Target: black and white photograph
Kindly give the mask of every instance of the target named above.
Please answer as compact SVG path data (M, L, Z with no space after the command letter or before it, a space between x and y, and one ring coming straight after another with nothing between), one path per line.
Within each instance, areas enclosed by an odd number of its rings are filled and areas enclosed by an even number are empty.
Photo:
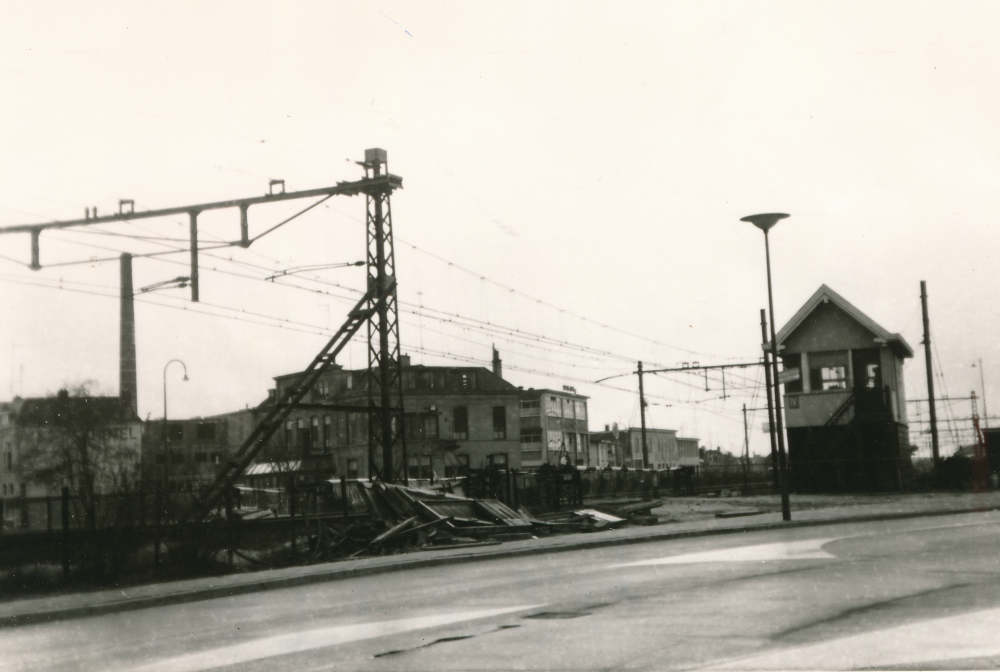
M998 2L725 0L431 1L100 0L5 2L0 31L0 672L323 672L782 670L1000 670L1000 8Z

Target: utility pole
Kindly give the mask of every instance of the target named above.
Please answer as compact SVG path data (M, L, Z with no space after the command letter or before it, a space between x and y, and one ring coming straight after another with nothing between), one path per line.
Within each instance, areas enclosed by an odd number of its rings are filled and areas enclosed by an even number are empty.
M939 442L935 404L931 348L931 342L929 328L928 306L926 288L926 283L923 279L920 283L921 289L921 300L923 324L925 356L928 396L933 459L936 470L940 463Z
M986 396L984 375L982 359L979 357L978 364L981 381L983 410L983 416L984 426L987 430L989 428L987 407L986 402Z
M781 490L781 478L779 466L775 429L773 403L771 391L772 387L771 371L769 353L767 346L767 323L765 309L760 310L765 376L767 404L772 467L775 488Z
M637 371L639 383L640 403L641 433L642 454L643 462L643 468L648 467L648 456L645 413L646 402L644 396L642 361L639 361Z
M745 402L742 408L743 414L745 438L745 453L743 469L744 475L744 495L749 494L748 470L749 460L749 444L747 418L747 408Z

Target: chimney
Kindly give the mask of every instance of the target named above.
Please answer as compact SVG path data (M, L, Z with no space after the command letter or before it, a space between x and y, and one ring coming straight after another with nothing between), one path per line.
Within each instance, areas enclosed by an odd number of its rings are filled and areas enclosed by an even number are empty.
M610 426L607 424L605 424L605 432L609 432L610 430Z
M131 419L137 415L137 373L134 306L133 300L132 255L128 253L122 253L120 260L120 376L119 389L120 403L124 417Z
M502 363L497 350L494 345L492 349L493 354L492 363L492 370L494 374L498 377L502 378Z
M411 361L409 354L400 354L400 366L403 367L410 366Z

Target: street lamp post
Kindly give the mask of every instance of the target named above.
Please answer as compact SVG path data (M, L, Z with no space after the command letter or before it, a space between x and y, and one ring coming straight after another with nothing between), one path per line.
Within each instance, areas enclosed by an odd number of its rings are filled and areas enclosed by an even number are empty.
M164 463L164 481L166 486L169 487L169 462L170 458L169 451L169 440L167 410L167 389L166 378L167 368L173 363L179 363L183 367L184 373L183 381L189 380L184 362L178 359L174 359L167 362L163 370L163 402L164 406L163 421L163 441Z
M776 340L772 285L770 265L768 231L780 220L790 216L784 213L765 213L741 218L741 221L750 222L764 232L770 320L772 379L774 403L775 425L772 429L777 434L783 521L790 521L789 478L785 449L782 413L782 407L778 377L778 345Z

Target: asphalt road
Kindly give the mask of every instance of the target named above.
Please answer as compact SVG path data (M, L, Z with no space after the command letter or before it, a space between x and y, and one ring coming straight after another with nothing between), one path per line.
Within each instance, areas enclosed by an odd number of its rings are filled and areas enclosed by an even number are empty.
M183 672L222 668L240 670L470 670L852 669L857 668L941 669L1000 668L1000 512L780 530L633 545L421 569L187 604L0 630L0 670L129 670Z

